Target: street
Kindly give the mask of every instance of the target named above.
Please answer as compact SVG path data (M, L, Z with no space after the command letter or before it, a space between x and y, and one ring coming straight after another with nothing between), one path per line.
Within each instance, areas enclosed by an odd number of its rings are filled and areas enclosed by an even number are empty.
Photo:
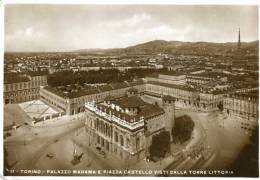
M5 147L8 153L8 163L13 165L13 168L17 169L32 168L44 170L49 169L113 169L113 165L94 151L86 145L87 139L84 143L85 134L84 129L84 118L75 118L64 116L63 120L39 126L21 125L16 131L12 130L12 136L7 138L4 142ZM223 122L224 117L218 112L211 112L207 113L179 109L175 111L175 117L181 116L185 114L191 117L195 124L193 135L195 138L186 143L185 149L178 148L175 154L174 160L165 170L184 170L215 169L222 169L235 159L245 143L248 142L248 137L243 131L239 129L231 122ZM79 154L82 153L82 161L77 165L73 166L71 162L75 148ZM158 164L148 164L144 162L137 164L139 168L143 169L152 167L156 169L162 166ZM79 141L75 138L79 135L83 138ZM176 144L172 147L178 147ZM161 105L162 102L157 103Z

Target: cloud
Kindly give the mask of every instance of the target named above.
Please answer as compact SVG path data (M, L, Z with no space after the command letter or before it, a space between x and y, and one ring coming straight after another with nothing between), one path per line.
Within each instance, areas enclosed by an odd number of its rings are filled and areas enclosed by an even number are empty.
M47 45L45 44L48 44L49 39L47 35L43 32L35 29L33 26L29 26L29 27L15 31L13 34L9 34L5 36L5 49L13 50L14 49L18 51L20 51L24 50L29 51L37 47L43 47Z
M42 32L38 30L36 30L33 26L29 26L29 27L15 31L15 33L11 34L9 34L6 36L6 40L31 40L40 38L44 38L46 37L44 33L45 32Z
M29 27L25 29L24 33L26 36L30 36L33 35L33 31L34 31L33 27Z
M151 20L152 18L150 17L152 16L144 13L140 13L142 14L135 14L130 18L123 21L122 24L123 25L137 26L141 24L142 23L144 23Z
M243 41L252 41L258 39L258 7L254 6L179 6L171 5L167 6L125 5L120 6L113 5L109 6L103 5L82 5L78 6L62 5L9 5L5 10L5 50L20 51L58 51L56 50L64 51L87 48L111 48L131 46L140 43L157 39L187 41L209 41L216 42L237 41L237 27L241 27L241 37Z
M144 24L148 24L152 19L151 15L144 13L137 13L139 14L130 15L132 16L119 20L111 20L103 21L99 23L98 22L98 27L103 28L134 28L139 26L143 26Z

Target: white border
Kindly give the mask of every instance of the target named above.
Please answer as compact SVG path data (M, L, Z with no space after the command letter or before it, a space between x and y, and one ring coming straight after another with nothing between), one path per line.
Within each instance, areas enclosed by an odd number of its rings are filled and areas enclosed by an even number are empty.
M36 0L3 0L4 5L5 4L33 4L142 4L146 5L151 4L155 4L159 5L160 4L169 4L190 5L195 5L193 4L202 5L255 5L253 4L257 5L259 4L259 0L214 0L216 1L210 0Z

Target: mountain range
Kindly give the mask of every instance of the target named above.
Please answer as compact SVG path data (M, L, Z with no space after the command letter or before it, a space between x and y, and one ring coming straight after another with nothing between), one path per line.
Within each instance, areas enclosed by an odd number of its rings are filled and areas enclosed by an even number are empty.
M231 54L237 51L238 47L238 43L234 42L221 43L205 42L192 42L172 41L158 40L151 41L133 46L130 46L125 48L103 49L82 49L73 51L77 53L90 54L102 54L107 55L111 54L115 55L124 54L157 54L161 53L172 54L184 54L203 55L212 54L216 55L223 54ZM242 42L240 51L244 53L254 55L258 55L259 41L246 42Z

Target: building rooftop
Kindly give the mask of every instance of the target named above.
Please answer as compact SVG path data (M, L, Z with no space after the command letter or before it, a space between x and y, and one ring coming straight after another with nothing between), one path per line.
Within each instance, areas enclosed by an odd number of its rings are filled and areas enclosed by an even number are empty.
M113 83L109 84L114 88L112 89L119 89L129 87L128 83L124 82L120 83Z
M201 77L214 78L218 78L227 77L227 75L223 73L215 72L202 72L204 73L194 74L188 74L188 76L193 77Z
M24 74L20 73L5 73L4 76L4 84L8 84L17 83L26 82L30 81L30 78Z
M30 76L47 76L48 75L48 71L30 71L26 73Z
M81 85L77 84L62 86L55 87L47 86L43 88L45 89L64 98L70 98L70 99L88 95L95 94L102 92L113 90L117 89L130 87L133 86L145 83L142 81L137 81L133 82L129 82L115 83L94 87L89 85Z
M162 99L165 101L173 101L177 100L173 97L169 95L166 95L165 97L164 95Z
M159 85L162 86L172 88L183 90L189 91L196 92L196 89L186 86L182 85L170 84L160 82L152 81L148 81L149 84Z
M133 115L131 115L121 111L117 111L116 109L113 109L109 106L102 104L101 103L97 104L98 109L109 114L111 111L111 115L113 115L119 118L131 123L140 121L142 117L144 120L148 120L153 117L156 116L163 114L164 114L164 110L158 106L144 102L141 98L134 96L130 97L124 97L119 99L112 103L118 105L122 108L123 107L138 107L138 113Z
M127 90L129 91L127 92L132 92L137 93L139 91L135 88L131 88Z
M41 76L46 75L49 73L45 71L28 71L30 72L26 72L20 73L21 72L15 73L4 73L4 84L10 84L15 83L26 82L30 81L30 77L37 76Z
M76 89L68 86L64 86L56 87L47 86L43 88L55 94L64 98L75 98L87 95L94 94L99 92L97 88L87 88L79 89L81 88Z
M102 92L113 90L113 87L110 85L102 85L104 86L99 86L98 89Z
M147 76L147 77L156 78L158 78L158 74L157 73L153 73L148 75Z
M140 98L136 96L130 96L132 97L127 97L119 99L118 100L114 102L114 104L119 106L124 109L127 108L134 108L143 106L147 104L148 103L146 103Z
M114 101L116 98L113 96L109 95L105 97L104 100L105 101Z
M165 75L174 76L178 76L185 75L185 73L177 71L163 71L165 72L160 72L159 75Z

